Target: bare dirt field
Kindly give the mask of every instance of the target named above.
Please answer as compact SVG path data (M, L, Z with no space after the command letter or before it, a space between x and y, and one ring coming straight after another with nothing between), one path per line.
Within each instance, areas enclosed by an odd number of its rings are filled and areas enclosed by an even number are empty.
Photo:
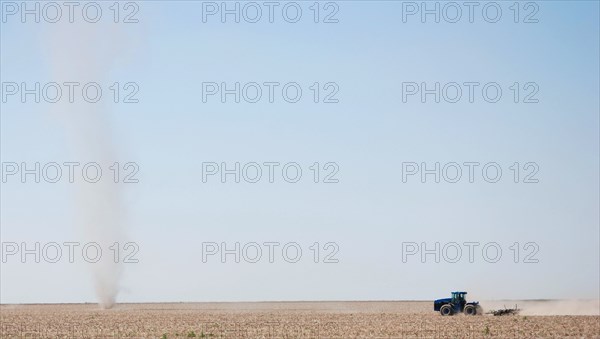
M519 307L523 309L522 315L497 317L489 315L471 316L458 315L445 318L433 311L431 302L412 301L392 301L388 302L275 302L253 303L179 303L119 304L108 310L103 310L94 304L1 305L0 310L1 338L275 338L519 338L600 338L600 319L597 302L589 302L590 309L574 313L592 315L534 315L539 314L558 314L566 308L557 301L522 302ZM513 306L514 302L495 302L494 306L502 305Z

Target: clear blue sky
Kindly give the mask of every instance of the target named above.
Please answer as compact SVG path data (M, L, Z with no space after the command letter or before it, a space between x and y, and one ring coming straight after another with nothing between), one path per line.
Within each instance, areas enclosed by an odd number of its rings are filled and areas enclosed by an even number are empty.
M1 82L99 82L105 92L101 103L22 103L13 96L1 105L1 162L103 162L104 184L34 183L11 178L1 187L1 242L37 242L97 241L98 232L86 233L83 223L107 220L121 224L117 237L139 244L138 264L123 264L118 301L364 300L433 299L455 289L467 290L479 298L599 298L599 90L599 6L597 1L540 1L535 23L514 23L512 2L499 2L504 14L498 23L486 23L477 8L474 23L469 23L464 12L460 23L423 23L415 16L402 23L402 3L389 1L339 1L338 23L313 23L312 2L299 2L304 14L297 24L289 24L276 14L274 23L221 23L217 16L202 22L202 2L139 1L138 24L113 24L110 2L102 2L103 19L92 25L75 16L77 23L23 23L11 17L1 24ZM13 259L1 265L1 303L96 301L91 263L21 263ZM299 83L303 89L303 99L294 105L286 102L222 103L214 96L202 102L202 82L262 82ZM276 183L221 183L215 176L202 183L202 162L262 162L299 163L304 171L301 181L293 185L276 176ZM216 259L202 263L202 243L299 242L304 252L300 262L223 263ZM493 185L476 176L474 183L423 183L415 176L402 183L402 163L496 162L503 168L503 179ZM479 254L474 263L422 262L414 257L402 263L402 243L497 242L503 249L503 258L497 263L486 263ZM422 102L416 96L402 102L402 83L496 82L504 90L501 101L489 104L477 95L474 103ZM137 184L107 184L111 162L138 163ZM137 82L139 104L111 103L109 85L115 82ZM313 183L310 167L314 162L339 164L338 184ZM310 85L336 82L338 104L312 103ZM314 263L309 247L315 242L338 244L337 263ZM536 82L538 104L513 103L510 85ZM536 162L538 183L513 183L510 165ZM538 244L537 263L514 263L510 246L517 241L521 245L520 262L528 252L521 247L529 241ZM533 10L521 8L520 20ZM321 8L322 17L332 9Z

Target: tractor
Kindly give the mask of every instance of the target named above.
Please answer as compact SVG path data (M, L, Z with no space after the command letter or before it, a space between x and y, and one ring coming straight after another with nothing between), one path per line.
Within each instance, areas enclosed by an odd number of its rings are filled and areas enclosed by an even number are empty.
M479 307L479 302L467 302L465 298L466 292L451 292L452 296L451 298L438 299L434 301L434 311L439 311L442 316L450 316L456 313L463 313L466 315L474 315L483 313L480 306Z

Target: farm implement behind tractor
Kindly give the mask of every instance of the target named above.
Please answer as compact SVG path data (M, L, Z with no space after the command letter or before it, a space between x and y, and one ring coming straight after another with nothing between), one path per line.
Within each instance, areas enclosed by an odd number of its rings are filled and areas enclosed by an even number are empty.
M517 308L517 306L516 304L514 309L508 309L505 307L504 309L496 310L492 310L486 313L487 314L491 314L495 316L515 315L517 315L520 311L521 310Z

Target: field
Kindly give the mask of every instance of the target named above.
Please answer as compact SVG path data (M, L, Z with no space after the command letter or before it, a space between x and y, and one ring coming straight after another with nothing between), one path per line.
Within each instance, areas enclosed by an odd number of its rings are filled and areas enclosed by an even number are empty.
M443 317L432 311L432 302L391 301L387 302L275 302L253 303L181 303L119 304L108 310L101 310L94 304L4 305L0 306L2 338L248 338L488 338L562 338L566 337L589 338L600 338L600 317L597 313L597 302L588 304L593 308L574 313L591 315L532 315L532 313L549 314L566 308L551 302L523 302L523 315L498 317L487 315L469 317L462 315Z

